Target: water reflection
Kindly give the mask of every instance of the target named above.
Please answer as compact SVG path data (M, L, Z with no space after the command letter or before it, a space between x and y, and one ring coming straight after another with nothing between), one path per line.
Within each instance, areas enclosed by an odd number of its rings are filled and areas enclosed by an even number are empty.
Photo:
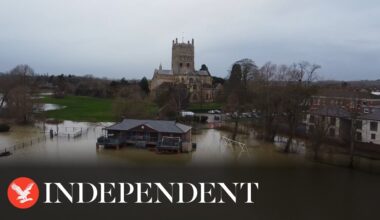
M12 132L5 134L0 134L0 144L4 147L33 138L44 133L47 137L46 141L16 150L12 156L0 159L0 163L22 163L26 162L37 163L60 163L64 164L79 163L119 163L145 165L154 164L193 165L204 164L236 163L237 157L241 163L246 159L243 154L239 156L240 152L221 142L221 137L230 135L228 133L219 131L214 129L203 129L193 135L193 142L197 142L197 147L196 151L190 153L176 154L157 154L153 151L131 147L126 147L119 150L109 149L102 149L96 150L96 138L102 135L104 127L110 125L110 123L91 123L64 121L63 123L57 124L38 124L35 128L34 126L26 127L12 127ZM48 134L51 129L59 135L51 139ZM79 131L83 131L80 137L74 138L71 134ZM238 140L243 141L248 138L239 135Z
M63 106L55 104L46 103L39 106L39 108L40 111L46 111L57 110L62 109L67 107L65 106Z
M143 165L158 164L188 165L195 164L213 164L230 162L236 156L232 150L228 146L221 144L220 139L222 135L228 135L213 129L208 129L200 130L199 134L193 135L193 142L197 142L197 150L191 153L175 154L157 154L153 151L131 147L124 147L119 150L111 149L102 149L96 150L96 138L102 135L104 127L110 125L110 123L89 123L65 121L60 124L40 124L35 127L13 127L11 132L7 134L0 134L0 146L8 146L21 141L30 139L44 132L48 138L43 142L17 150L12 156L0 159L0 163L22 163L26 162L37 163L60 163L64 164L79 163L119 163ZM70 134L79 130L83 130L82 135L74 139ZM58 135L51 139L47 136L51 128Z
M176 154L157 154L156 152L132 147L126 147L119 150L113 149L96 149L96 138L104 134L103 128L110 125L112 123L92 123L64 121L63 123L57 124L39 124L27 127L23 126L12 126L12 131L7 133L0 133L0 150L13 144L22 142L42 135L46 135L46 140L17 150L9 157L0 157L0 164L35 163L60 164L102 164L106 163L115 164L148 165L162 165L187 166L210 165L232 164L279 167L294 166L326 166L323 164L314 162L306 157L308 152L303 141L298 140L294 140L293 147L293 151L299 153L285 154L280 152L283 147L286 140L277 136L275 144L262 142L256 139L253 133L246 135L238 135L237 141L244 143L247 148L243 150L238 144L234 146L221 141L222 137L230 137L231 133L213 129L199 129L193 136L193 142L197 142L197 147L196 151L190 153ZM327 163L331 161L335 164L344 165L347 161L347 156L343 155L328 155L320 154ZM380 164L360 158L356 160L358 165L369 167L373 170L380 169ZM50 140L49 133L50 129L59 134ZM80 132L82 134L74 138L74 134Z

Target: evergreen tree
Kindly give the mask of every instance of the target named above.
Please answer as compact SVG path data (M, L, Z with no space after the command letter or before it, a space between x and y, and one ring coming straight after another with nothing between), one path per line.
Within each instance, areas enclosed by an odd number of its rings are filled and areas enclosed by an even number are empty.
M203 71L207 71L208 72L209 71L208 68L205 64L202 64L201 69L199 70Z
M150 93L149 84L149 83L146 77L143 77L139 83L140 88L148 95Z

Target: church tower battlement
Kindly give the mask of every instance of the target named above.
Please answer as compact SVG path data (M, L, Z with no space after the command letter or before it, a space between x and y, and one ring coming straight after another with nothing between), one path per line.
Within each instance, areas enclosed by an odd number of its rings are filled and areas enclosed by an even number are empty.
M177 75L178 74L186 74L190 72L194 72L195 71L194 50L194 39L192 39L191 43L190 41L179 43L177 38L173 40L172 51L172 68L173 74Z
M153 78L150 83L150 89L153 96L167 93L160 93L163 91L168 91L172 85L177 85L187 90L187 97L190 103L214 102L214 94L213 79L206 67L199 70L195 70L195 60L194 47L195 49L194 39L186 42L178 42L178 38L172 41L172 69L163 69L161 63L158 68L154 70Z

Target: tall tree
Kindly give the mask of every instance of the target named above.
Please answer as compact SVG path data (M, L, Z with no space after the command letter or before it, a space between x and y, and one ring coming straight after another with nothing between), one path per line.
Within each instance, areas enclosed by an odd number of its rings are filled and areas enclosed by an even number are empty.
M201 69L201 71L205 71L209 72L208 67L204 64L202 64L201 67L200 71Z
M139 83L139 85L141 88L145 93L147 96L150 92L149 83L146 77L143 77Z
M283 94L281 85L279 84L278 69L277 65L268 62L260 68L259 72L255 76L251 87L253 92L251 96L254 108L258 111L261 115L260 121L262 126L262 136L265 140L273 142L277 131L279 122L279 116L281 113L281 106L282 98Z
M353 169L354 167L354 157L355 149L356 135L356 131L360 122L357 120L359 116L359 112L360 113L357 107L358 105L358 97L352 97L352 99L351 101L354 107L350 113L350 119L351 123L350 128L349 143L350 141L350 157L349 168Z
M245 89L244 86L242 69L240 64L235 63L232 67L232 69L229 77L225 84L225 94L227 101L224 107L224 111L231 113L231 117L233 118L234 122L234 131L232 137L234 141L236 138L239 124L239 120L241 116L241 113L245 110L245 106L247 98L247 94L243 94Z
M284 149L285 153L290 151L290 146L295 135L296 130L297 126L301 123L306 113L309 108L311 96L315 93L316 89L311 85L312 81L316 78L316 71L321 67L318 65L312 65L307 62L300 62L302 63L292 65L288 67L284 66L282 69L283 76L282 77L285 82L284 86L283 107L283 111L285 118L285 120L289 128L289 134L287 142Z
M187 108L188 107L190 95L185 85L181 84L175 84L177 85L169 84L162 84L157 90L156 88L155 97L155 101L158 106L159 106L160 110L160 117L165 118L170 118L170 119L174 118L178 115L180 111Z
M7 102L7 113L9 117L15 119L20 122L24 122L25 123L30 121L32 117L33 109L35 106L37 100L32 98L37 92L37 87L34 83L33 77L34 73L33 69L27 65L18 65L8 73L9 82L12 86L9 90L5 92L4 96Z

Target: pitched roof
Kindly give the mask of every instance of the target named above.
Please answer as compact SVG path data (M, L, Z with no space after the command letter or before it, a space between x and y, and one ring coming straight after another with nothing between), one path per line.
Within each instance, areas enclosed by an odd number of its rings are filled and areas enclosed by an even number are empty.
M367 120L380 121L380 111L376 110L378 111L375 110L374 112L367 114L366 114L361 115L357 118Z
M138 126L143 125L147 126L159 132L168 133L185 133L189 131L192 127L173 121L157 120L145 120L129 119L125 119L121 122L115 124L106 128L106 130L115 130L124 131L129 130Z
M330 116L334 117L347 118L351 116L350 112L346 110L345 109L338 106L324 106L311 112L313 114L325 116Z
M204 70L200 70L196 72L200 75L210 76L210 73L208 71Z
M170 70L159 69L155 69L155 73L162 75L173 75L172 71Z
M318 96L323 96L333 98L347 98L354 99L352 98L365 99L374 99L378 98L370 93L357 91L346 89L322 88L324 89L319 89L317 94L315 95Z

